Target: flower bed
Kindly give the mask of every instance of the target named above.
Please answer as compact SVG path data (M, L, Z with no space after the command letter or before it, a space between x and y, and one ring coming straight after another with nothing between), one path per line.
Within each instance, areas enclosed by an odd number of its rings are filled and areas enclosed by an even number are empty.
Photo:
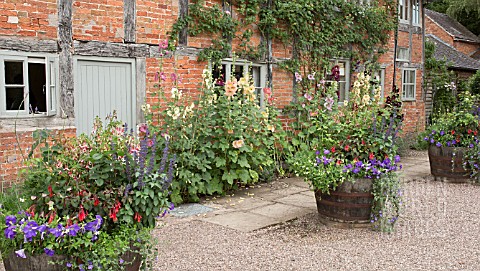
M150 232L156 223L156 218L164 214L174 207L168 200L170 183L173 177L174 158L169 158L168 145L158 152L156 147L157 135L150 132L145 125L141 127L136 135L112 115L105 125L97 118L93 133L88 136L84 135L74 138L50 137L47 131L38 131L35 135L37 141L33 148L40 147L40 157L33 157L33 150L27 163L28 168L22 175L24 182L19 192L10 198L4 196L0 228L5 232L0 249L3 255L15 255L22 258L43 254L50 256L60 255L65 258L55 258L56 262L64 267L80 270L118 270L130 266L131 262L141 260L143 269L150 270L152 261L147 259L155 254L151 251ZM138 253L136 259L131 257L131 252Z

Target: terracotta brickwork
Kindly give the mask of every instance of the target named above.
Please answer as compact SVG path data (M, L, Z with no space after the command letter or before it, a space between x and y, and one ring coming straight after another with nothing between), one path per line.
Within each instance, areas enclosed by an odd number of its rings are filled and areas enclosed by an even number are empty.
M136 0L136 17L137 43L158 44L161 39L167 39L167 32L178 18L178 0L164 0L160 1L156 0Z
M123 0L117 0L113 1L107 0L85 0L81 1L77 0L73 1L72 16L72 27L74 40L83 40L88 41L92 40L99 41L122 42L124 37L123 20Z
M28 37L42 39L53 39L57 38L57 29L58 21L56 0L19 0L15 1L9 0L0 0L0 35Z
M468 56L472 55L473 54L480 48L480 44L478 43L470 43L458 41L455 41L454 43L454 47L459 51Z

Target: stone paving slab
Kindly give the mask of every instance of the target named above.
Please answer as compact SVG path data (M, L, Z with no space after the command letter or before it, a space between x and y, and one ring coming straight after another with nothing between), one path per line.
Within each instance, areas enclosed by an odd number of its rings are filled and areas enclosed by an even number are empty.
M282 222L280 219L269 217L262 215L249 212L237 211L235 212L231 212L220 215L205 218L201 218L200 220L224 226L240 231L247 232L263 228L268 226L277 224Z
M276 204L269 205L251 210L252 213L259 214L268 217L281 220L283 222L288 221L307 214L315 212L316 211L309 208L298 207L280 203L274 203Z

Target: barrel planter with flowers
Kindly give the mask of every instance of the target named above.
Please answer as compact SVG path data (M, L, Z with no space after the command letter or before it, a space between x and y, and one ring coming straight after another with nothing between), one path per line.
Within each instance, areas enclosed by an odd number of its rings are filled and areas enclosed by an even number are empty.
M423 139L429 143L428 153L430 163L431 173L436 180L451 182L472 182L472 178L473 170L471 166L475 164L471 158L472 154L470 150L474 150L478 144L478 139L480 127L480 113L475 96L471 95L468 91L459 95L460 99L455 108L450 112L436 116L432 125L429 129L429 133Z
M298 134L298 138L293 137L292 144L297 144L300 150L296 152L288 162L296 174L305 178L315 195L320 221L326 225L344 228L351 228L370 225L374 228L384 231L392 231L399 214L401 199L400 181L396 172L400 167L395 140L401 127L402 117L399 91L395 87L385 101L381 100L379 89L372 85L368 74L360 73L354 83L348 100L344 100L342 106L335 106L337 97L335 87L320 85L321 91L307 88L304 95L299 97L300 106L295 107L295 115L298 120L305 120L297 127L304 127Z
M467 148L459 147L450 147L442 146L438 147L433 145L431 145L428 150L428 154L429 158L431 173L435 179L435 180L451 182L466 182L470 181L471 170L464 168L464 155Z
M372 186L372 179L364 178L354 180L341 183L334 191L329 191L329 193L324 193L320 190L315 191L315 195L318 213L327 219L338 222L355 223L363 224L370 222L373 201Z

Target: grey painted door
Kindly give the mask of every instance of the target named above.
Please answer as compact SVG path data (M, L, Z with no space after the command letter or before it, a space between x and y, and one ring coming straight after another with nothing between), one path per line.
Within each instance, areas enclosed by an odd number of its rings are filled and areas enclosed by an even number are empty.
M132 60L123 60L101 59L98 58L94 59L76 59L74 63L75 67L75 121L77 129L77 134L86 133L90 133L93 128L93 121L97 115L104 121L106 116L116 111L119 120L128 123L129 128L136 126L136 103L134 75L134 68L135 62Z

